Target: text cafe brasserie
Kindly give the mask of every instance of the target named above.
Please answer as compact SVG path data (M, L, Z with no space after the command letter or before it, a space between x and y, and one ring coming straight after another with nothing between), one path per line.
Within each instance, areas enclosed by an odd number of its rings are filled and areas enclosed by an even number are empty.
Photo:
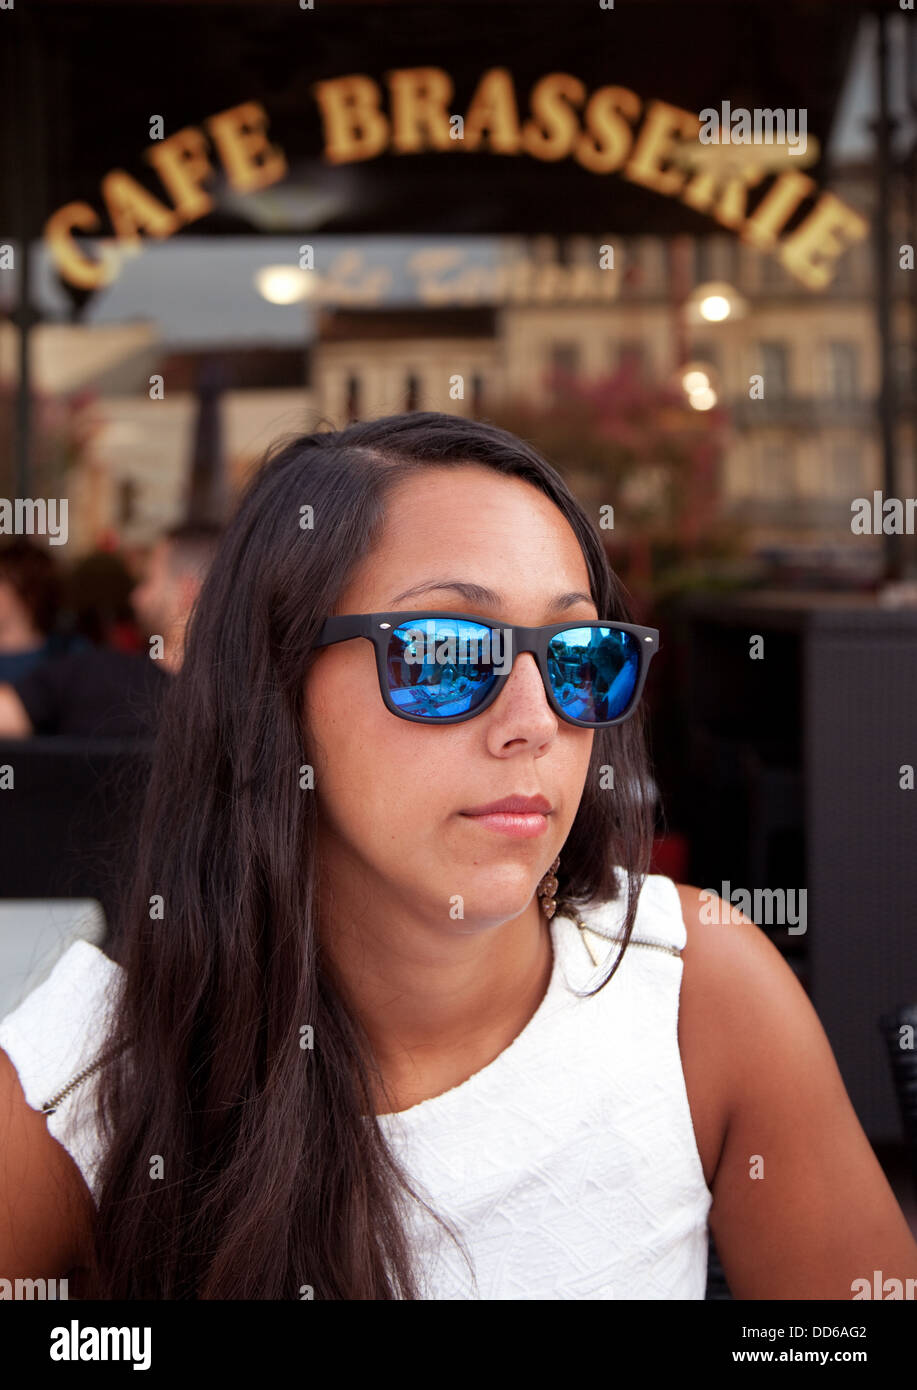
M700 141L701 115L655 98L645 101L625 86L602 86L589 93L579 78L564 72L547 73L531 86L526 117L521 118L511 71L497 66L481 75L464 116L449 111L454 85L445 69L424 67L388 71L387 91L370 76L355 74L315 82L311 88L323 126L322 159L331 166L368 160L387 153L402 155L431 151L458 156L469 151L553 161L571 158L593 175L619 174L623 179L679 201L763 251L773 252L794 277L811 289L822 289L834 276L837 259L850 244L868 235L867 220L796 167L775 168L773 159L751 157L739 162L712 163ZM86 256L75 235L109 237L99 212L88 202L74 200L57 209L47 221L43 234L60 275L79 288L98 288L116 277L122 256L139 250L142 233L161 240L210 212L215 204L206 187L215 175L214 155L234 191L251 193L283 180L288 170L287 157L269 135L269 113L259 101L248 100L166 137L160 116L151 120L152 141L142 156L154 169L166 197L157 197L126 170L115 168L102 177L100 192L114 238L103 243L98 260ZM787 231L808 200L812 207Z

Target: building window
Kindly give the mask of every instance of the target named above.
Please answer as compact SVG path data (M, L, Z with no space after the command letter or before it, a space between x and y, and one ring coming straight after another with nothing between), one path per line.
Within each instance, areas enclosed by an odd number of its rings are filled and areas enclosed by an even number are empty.
M715 278L713 266L712 242L710 237L699 237L694 239L694 281L697 286Z
M554 371L562 371L575 376L579 366L579 347L576 343L564 342L557 342L551 345L551 366Z
M639 379L643 379L646 369L646 348L644 342L634 340L632 341L623 341L617 345L615 364L618 370L630 372Z
M136 505L139 488L136 480L132 478L126 478L119 481L117 493L117 517L119 526L128 526L136 520Z
M842 443L834 446L831 453L832 473L832 495L839 500L846 501L860 495L862 488L862 462L860 449L856 444Z
M737 239L730 236L723 239L722 248L722 254L724 265L724 272L727 279L733 284L737 284L741 275L740 247Z
M360 378L352 373L347 379L345 413L347 422L359 420L360 412Z
M826 361L827 391L830 398L836 401L859 399L859 349L856 343L836 341L828 343Z
M892 356L892 368L896 391L905 399L911 398L914 393L917 382L917 347L908 343L900 342L893 347Z
M408 374L406 382L406 401L405 410L408 412L417 411L420 407L420 385L418 376L412 372Z
M786 400L790 394L789 371L789 355L787 345L782 342L763 342L758 344L758 371L763 377L764 399L772 401Z
M761 445L758 460L759 466L756 493L760 500L770 502L791 501L797 495L797 478L794 445L788 441L780 443L766 443Z
M634 237L618 236L613 243L615 258L615 268L619 277L620 294L624 298L634 298L639 293L643 277L638 239Z
M691 360L700 364L704 364L712 368L714 372L718 372L720 363L719 346L710 341L700 341L691 346Z

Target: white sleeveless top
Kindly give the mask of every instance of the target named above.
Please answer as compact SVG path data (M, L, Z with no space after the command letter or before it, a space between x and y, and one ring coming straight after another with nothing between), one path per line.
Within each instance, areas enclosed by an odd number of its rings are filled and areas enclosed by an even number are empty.
M490 1063L459 1085L400 1113L378 1116L378 1123L416 1192L453 1228L472 1263L476 1284L455 1244L421 1205L405 1197L405 1212L422 1298L435 1300L704 1299L707 1267L707 1218L712 1202L696 1144L677 1038L678 1007L686 932L676 886L667 876L648 875L641 893L633 935L616 974L592 999L576 996L597 983L618 952L624 902L594 904L578 914L588 931L560 912L550 921L555 965L545 997L520 1035ZM28 1104L38 1111L54 1100L48 1128L74 1159L96 1201L99 1148L91 1113L95 1079L91 1073L61 1096L104 1047L108 1013L122 970L95 946L81 939L63 953L48 978L0 1022L0 1044L14 1063Z

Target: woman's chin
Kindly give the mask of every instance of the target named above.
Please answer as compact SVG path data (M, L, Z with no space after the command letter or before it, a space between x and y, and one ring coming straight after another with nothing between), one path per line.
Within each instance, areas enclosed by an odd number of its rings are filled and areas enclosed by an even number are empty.
M456 894L448 900L448 926L460 933L491 928L518 917L530 907L533 897L532 887L527 884L524 888L479 894L475 894L473 898Z

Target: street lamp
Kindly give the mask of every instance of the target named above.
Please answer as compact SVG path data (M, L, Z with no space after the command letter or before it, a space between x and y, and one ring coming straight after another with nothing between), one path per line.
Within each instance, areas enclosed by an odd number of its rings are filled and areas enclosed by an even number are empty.
M710 410L717 404L718 394L715 388L715 373L712 367L703 362L691 362L682 367L679 372L680 384L692 409L700 411Z
M685 312L688 322L693 324L718 323L744 317L748 309L747 301L729 282L711 281L698 286L694 289L685 302Z
M311 292L311 272L292 266L279 264L262 267L254 275L254 282L261 296L270 303L281 305L290 305L308 298Z

